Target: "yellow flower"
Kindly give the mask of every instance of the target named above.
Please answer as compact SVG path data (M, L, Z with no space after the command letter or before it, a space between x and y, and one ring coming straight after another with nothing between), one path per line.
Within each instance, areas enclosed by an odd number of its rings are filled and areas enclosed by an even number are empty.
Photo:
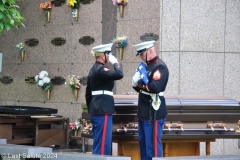
M73 7L75 5L73 4L78 2L76 0L69 0L68 2L68 6Z
M119 37L118 40L119 41L121 42L123 38L121 37Z

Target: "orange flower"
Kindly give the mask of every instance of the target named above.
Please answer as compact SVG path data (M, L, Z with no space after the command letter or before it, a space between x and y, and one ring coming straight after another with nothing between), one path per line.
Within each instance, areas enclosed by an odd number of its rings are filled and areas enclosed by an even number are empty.
M47 9L51 9L52 7L52 3L50 2L45 2L40 4L40 9L44 10Z

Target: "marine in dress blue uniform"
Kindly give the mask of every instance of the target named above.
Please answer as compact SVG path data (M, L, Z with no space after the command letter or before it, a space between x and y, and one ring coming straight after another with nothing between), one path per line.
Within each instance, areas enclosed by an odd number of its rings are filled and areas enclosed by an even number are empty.
M140 150L141 160L150 160L154 157L162 157L162 145L161 141L162 137L162 128L166 118L167 114L165 99L163 94L166 88L169 76L169 72L167 67L165 63L158 57L154 49L153 45L155 41L147 41L139 44L133 45L137 52L137 56L138 56L142 59L146 66L139 69L139 67L142 63L138 66L132 80L132 86L135 91L139 92L138 101L138 110L137 114L138 118L138 134ZM144 80L144 76L148 78L148 81Z
M88 112L90 115L90 119L92 126L93 145L92 154L111 155L112 135L112 116L115 112L113 94L112 90L114 86L114 81L122 79L124 75L123 72L122 64L118 63L117 59L112 55L111 51L112 43L108 44L105 44L94 47L91 52L95 56L96 60L89 72L87 79L87 85L85 95L86 103L88 107ZM104 65L109 62L113 65L113 69L108 68Z

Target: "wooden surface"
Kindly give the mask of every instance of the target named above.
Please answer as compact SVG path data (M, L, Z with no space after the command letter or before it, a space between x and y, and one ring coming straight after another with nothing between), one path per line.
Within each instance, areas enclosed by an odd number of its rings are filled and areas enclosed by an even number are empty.
M11 140L12 138L12 125L0 125L0 139L4 139Z
M135 141L119 141L118 144L118 156L124 156L131 157L131 160L139 160L141 159L140 156L139 144L137 140Z
M7 139L7 143L10 144L31 145L38 146L45 146L49 147L51 145L59 145L63 146L67 145L68 142L69 120L68 118L51 116L33 116L35 117L27 116L19 116L15 115L17 116L2 116L0 120L0 138Z
M199 156L200 154L200 142L206 142L206 155L210 155L210 142L215 142L215 140L213 139L202 139L204 140L196 139L197 140L191 139L193 140L162 140L163 146L163 157L182 156ZM138 140L133 140L131 141L116 141L114 142L118 143L118 156L126 156L131 157L131 160L137 160L141 159L140 156L140 152Z
M69 119L61 118L38 118L40 119L35 119L35 140L34 144L35 146L39 146L48 147L52 145L58 145L62 146L63 145L67 145L68 141L68 127L65 127L63 126L61 128L53 129L52 128L40 129L42 123L43 124L62 124L62 125L66 122L66 126L69 126Z

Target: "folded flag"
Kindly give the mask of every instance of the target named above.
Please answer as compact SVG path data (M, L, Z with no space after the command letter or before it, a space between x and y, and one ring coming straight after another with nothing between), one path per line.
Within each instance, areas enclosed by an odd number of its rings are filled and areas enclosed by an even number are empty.
M137 68L137 69L135 70L140 72L140 79L145 85L149 83L147 71L146 64L143 62L141 62Z

